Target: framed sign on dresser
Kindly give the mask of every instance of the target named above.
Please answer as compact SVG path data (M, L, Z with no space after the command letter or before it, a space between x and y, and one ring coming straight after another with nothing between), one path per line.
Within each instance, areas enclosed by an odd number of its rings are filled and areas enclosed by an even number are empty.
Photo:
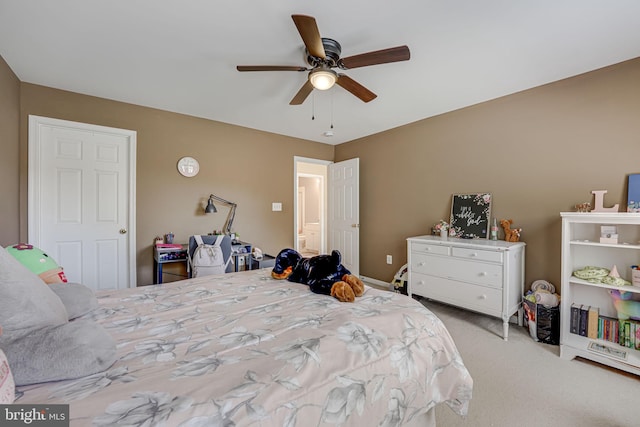
M509 318L518 313L518 324L522 325L522 308L521 303L524 292L524 265L525 243L477 239L445 238L427 235L408 238L408 296L414 294L455 306L501 318L503 322L503 337L506 341L508 337Z

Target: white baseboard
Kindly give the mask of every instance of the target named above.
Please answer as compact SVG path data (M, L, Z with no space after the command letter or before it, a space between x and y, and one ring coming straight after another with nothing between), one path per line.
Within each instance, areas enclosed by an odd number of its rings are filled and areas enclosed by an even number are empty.
M385 282L377 279L364 276L360 275L362 276L359 276L362 281L371 286L372 286L386 290L390 290L391 285L389 282Z

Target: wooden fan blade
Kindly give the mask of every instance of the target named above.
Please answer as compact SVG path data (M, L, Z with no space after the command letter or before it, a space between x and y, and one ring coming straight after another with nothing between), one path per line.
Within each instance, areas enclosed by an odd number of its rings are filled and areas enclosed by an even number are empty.
M313 56L324 59L326 55L322 41L315 19L314 17L303 15L292 15L292 18L305 45L308 52Z
M290 102L290 105L301 105L313 90L314 88L310 81L308 79L305 83L294 97Z
M252 65L246 66L240 66L240 65L236 67L238 71L244 72L247 71L308 71L308 69L304 67L294 66L256 66Z
M406 45L360 54L340 59L341 64L347 69L351 69L366 66L402 61L409 60L410 58L410 53L409 49Z
M340 86L354 95L366 103L371 101L378 96L354 80L347 76L343 74L338 74L339 77L336 83Z

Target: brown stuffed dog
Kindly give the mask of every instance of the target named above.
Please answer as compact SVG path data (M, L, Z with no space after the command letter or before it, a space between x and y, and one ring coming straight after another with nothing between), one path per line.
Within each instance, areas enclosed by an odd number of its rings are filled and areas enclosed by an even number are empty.
M292 282L307 284L312 292L332 296L342 302L352 302L364 293L364 285L360 279L352 274L341 263L341 253L335 249L330 255L320 255L309 258L303 258L295 249L284 249L277 255L271 276L276 279L285 279Z

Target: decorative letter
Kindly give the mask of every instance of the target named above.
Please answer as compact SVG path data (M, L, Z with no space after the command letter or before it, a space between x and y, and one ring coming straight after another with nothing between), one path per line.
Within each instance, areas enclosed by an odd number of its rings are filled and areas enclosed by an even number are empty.
M592 192L595 196L594 207L591 212L617 212L620 205L616 204L612 207L608 208L603 207L603 202L604 196L607 192L607 190L593 190Z

